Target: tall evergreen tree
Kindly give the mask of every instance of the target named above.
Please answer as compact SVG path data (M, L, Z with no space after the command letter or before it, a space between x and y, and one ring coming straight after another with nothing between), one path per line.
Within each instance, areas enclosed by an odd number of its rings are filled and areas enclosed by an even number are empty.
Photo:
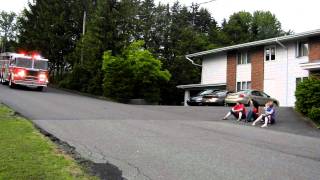
M82 21L82 5L79 1L57 0L42 0L40 1L36 1L34 4L28 3L29 8L24 10L21 17L19 19L19 43L18 48L30 51L37 51L50 60L50 69L60 79L62 78L62 72L66 65L66 56L73 51L78 38L80 37Z
M9 12L1 11L0 14L0 48L1 52L12 51L15 40L16 42L17 32L17 26L16 21L17 15L13 12L7 13Z

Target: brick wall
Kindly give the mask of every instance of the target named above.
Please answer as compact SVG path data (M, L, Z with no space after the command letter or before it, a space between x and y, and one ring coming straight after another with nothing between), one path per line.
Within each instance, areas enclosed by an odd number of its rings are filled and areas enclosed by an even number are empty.
M227 90L232 91L236 91L236 68L237 64L236 57L236 52L228 52L227 57Z
M264 52L264 48L262 47L258 47L249 52L250 53L251 61L251 67L252 65L251 72L251 88L254 89L263 91L264 89Z
M320 37L316 37L314 38L310 38L309 41L309 61L312 62L318 60L320 60Z

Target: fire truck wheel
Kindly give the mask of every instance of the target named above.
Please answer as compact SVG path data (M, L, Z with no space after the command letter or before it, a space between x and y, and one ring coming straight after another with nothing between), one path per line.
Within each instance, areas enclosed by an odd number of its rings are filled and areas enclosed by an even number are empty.
M5 81L2 77L0 80L2 85L5 85Z
M40 86L35 89L38 91L43 91L43 86Z
M0 83L4 85L5 85L5 81L1 75L0 77Z
M11 81L11 78L9 82L9 87L11 88L15 88L15 84Z
M6 82L3 78L1 83L4 85L7 85L7 80Z

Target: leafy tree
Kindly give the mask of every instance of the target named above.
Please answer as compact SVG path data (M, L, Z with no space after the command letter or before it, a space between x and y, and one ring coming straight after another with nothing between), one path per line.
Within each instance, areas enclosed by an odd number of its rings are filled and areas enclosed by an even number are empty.
M232 44L236 44L250 41L251 39L251 34L250 32L251 28L252 16L249 12L241 11L242 12L234 13L234 14L230 16L229 20L222 28L222 34L226 33L225 34L226 40L228 42L224 42L224 43L232 45Z
M0 47L2 52L8 51L12 50L12 44L16 41L17 31L17 26L16 21L17 15L13 12L7 13L9 12L1 11L0 14L0 34L1 40L0 38L0 43L2 46Z
M123 50L121 55L117 56L112 56L111 51L105 51L103 58L103 69L105 73L104 82L104 93L106 96L113 97L120 99L143 98L151 102L155 102L159 101L160 97L160 81L168 81L170 78L170 73L166 70L161 70L161 62L154 57L148 50L143 49L144 41L135 41Z
M280 21L276 18L276 16L269 11L255 11L253 14L252 22L251 26L252 36L252 40L260 40L275 37L280 36L285 34L286 33L282 30Z
M236 44L265 39L284 35L293 33L290 31L286 32L281 29L281 24L279 20L269 11L255 11L252 16L249 12L241 11L234 14L230 16L229 21L224 20L222 24L221 29L219 32L218 38L223 46Z

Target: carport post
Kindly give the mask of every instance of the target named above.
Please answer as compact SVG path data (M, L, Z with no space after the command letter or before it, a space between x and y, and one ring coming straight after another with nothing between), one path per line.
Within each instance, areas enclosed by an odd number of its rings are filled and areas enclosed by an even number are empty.
M184 100L184 106L188 106L187 101L190 97L190 91L186 89L185 91Z

